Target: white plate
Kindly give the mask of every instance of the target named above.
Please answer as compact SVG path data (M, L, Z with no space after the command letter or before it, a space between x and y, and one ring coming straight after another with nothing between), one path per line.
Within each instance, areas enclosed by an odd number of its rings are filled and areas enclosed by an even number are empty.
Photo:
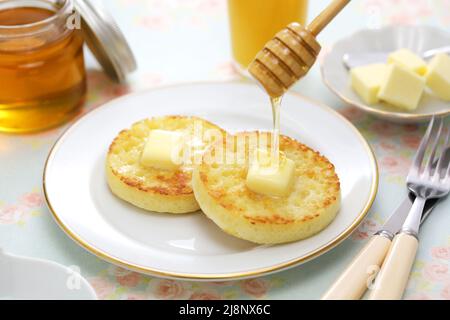
M97 298L94 290L87 281L79 274L78 270L71 269L51 261L16 256L4 253L0 248L0 300L96 300Z
M55 145L48 159L44 175L44 188L48 205L59 225L77 242L91 252L108 261L136 271L163 277L204 280L235 279L265 274L297 265L320 255L344 240L357 226L365 216L375 198L378 182L377 166L373 153L365 140L349 122L330 108L308 100L294 94L287 94L284 100L281 123L283 133L296 138L318 150L326 156L335 164L342 183L342 208L335 221L321 233L309 239L289 244L274 246L259 246L231 237L220 230L201 213L179 216L144 212L120 200L111 194L105 180L104 165L107 148L119 131L144 118L171 114L196 115L214 122L231 132L245 130L258 129L271 130L271 111L267 97L254 85L238 83L206 83L166 87L126 96L111 102L86 115L69 129Z
M381 103L373 105L366 105L352 89L350 85L350 75L348 71L344 66L342 59L344 54L348 53L371 52L390 52L400 48L408 48L417 53L421 53L431 49L448 46L450 42L450 34L442 30L427 26L389 26L381 29L373 30L362 30L349 37L337 42L333 47L330 52L326 54L321 64L322 76L325 83L330 89L333 92L346 103L352 105L381 118L397 122L415 122L428 120L434 115L438 115L445 116L450 114L450 104L433 96L428 92L425 93L417 109L409 112Z

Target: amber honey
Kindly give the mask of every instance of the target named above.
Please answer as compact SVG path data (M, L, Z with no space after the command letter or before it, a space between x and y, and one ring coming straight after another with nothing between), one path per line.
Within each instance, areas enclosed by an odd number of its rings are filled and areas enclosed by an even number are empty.
M0 8L0 131L9 132L31 132L55 126L73 117L78 111L86 93L86 77L83 53L83 39L80 30L70 30L66 25L67 15L61 15L61 8L51 5L51 1L41 1L34 1L37 5L42 3L46 6Z
M240 69L245 70L258 53L273 36L291 22L298 22L304 25L306 21L308 6L308 0L228 0L229 19L230 23L232 48L234 60Z

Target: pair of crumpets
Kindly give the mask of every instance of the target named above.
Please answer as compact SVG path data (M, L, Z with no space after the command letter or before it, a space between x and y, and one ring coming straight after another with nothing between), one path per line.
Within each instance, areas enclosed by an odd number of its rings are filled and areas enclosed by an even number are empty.
M231 135L216 125L197 117L167 116L144 120L121 132L110 146L106 163L107 180L111 190L116 196L138 207L149 211L180 214L201 210L224 231L236 237L260 244L275 244L295 241L309 237L321 231L335 218L340 206L340 184L333 165L323 156L295 140L285 136L280 137L280 150L282 154L282 165L268 178L260 179L252 159L263 149L270 150L271 134L254 132ZM192 148L185 148L180 162L161 158L171 144L179 146L180 141ZM277 179L276 174L289 180L288 184ZM269 192L263 192L265 182ZM258 143L250 143L255 136ZM164 132L174 132L166 137ZM163 142L158 148L158 143L162 138ZM217 134L204 134L209 131Z

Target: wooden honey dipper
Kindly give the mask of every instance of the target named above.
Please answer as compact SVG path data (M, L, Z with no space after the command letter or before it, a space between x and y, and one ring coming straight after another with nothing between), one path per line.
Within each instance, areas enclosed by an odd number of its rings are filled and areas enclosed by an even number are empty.
M281 97L293 84L306 75L315 62L320 52L321 47L316 38L319 34L336 16L351 0L334 0L309 26L305 27L295 22L290 24L284 29L277 33L274 38L267 43L263 49L257 55L253 62L250 64L248 69L250 73L264 88L271 97Z

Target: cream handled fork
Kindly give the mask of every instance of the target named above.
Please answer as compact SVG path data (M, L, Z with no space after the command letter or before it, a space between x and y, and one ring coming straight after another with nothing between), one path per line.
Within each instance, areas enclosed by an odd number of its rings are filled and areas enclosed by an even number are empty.
M401 228L405 221L412 206L413 199L405 199L402 203L386 221L384 225L373 236L345 270L321 298L324 300L355 300L360 299L371 284L373 278L379 270L392 243L394 236ZM425 210L422 216L422 224L438 203L438 198L427 201ZM444 163L450 163L450 152L446 152L443 159ZM445 175L447 171L441 165L441 174ZM438 161L434 161L432 168L436 169L438 165Z
M400 229L410 210L414 199L409 199L412 197L406 197L399 207L393 213L387 220L385 224L376 232L351 263L327 291L323 296L321 300L357 300L362 297L370 285L374 277L379 270L388 251L395 235ZM422 224L437 204L438 200L429 200L426 205L426 209L422 217ZM448 158L450 162L450 153Z
M446 156L450 151L450 127L444 135L444 119L432 119L425 136L420 145L407 178L407 186L416 196L413 206L401 230L395 237L375 282L374 287L369 297L372 300L394 300L401 299L407 284L412 266L414 262L418 246L418 236L422 214L427 199L437 199L442 198L448 195L450 191L450 164ZM446 136L442 150L438 157L439 142L445 134ZM424 161L427 150L431 146L431 153L427 161ZM433 164L436 158L439 158L436 168L433 170Z

